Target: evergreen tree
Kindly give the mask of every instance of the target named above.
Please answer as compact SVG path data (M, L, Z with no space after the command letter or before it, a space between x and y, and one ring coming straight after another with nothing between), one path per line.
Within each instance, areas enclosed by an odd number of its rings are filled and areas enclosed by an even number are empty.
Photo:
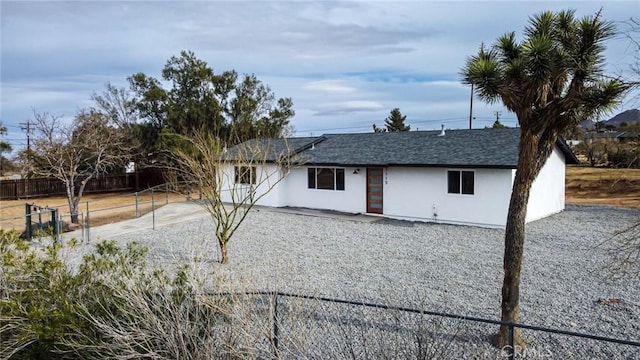
M390 113L390 115L385 119L386 130L390 132L409 131L411 127L405 124L406 116L402 115L399 108L394 108Z
M192 51L182 51L179 56L172 56L167 62L162 72L162 78L169 86L163 89L161 81L141 73L135 74L128 78L134 98L132 102L144 125L140 128L151 148L163 150L159 140L160 134L169 132L184 135L205 131L213 134L231 145L256 137L272 138L285 136L290 126L290 120L295 114L292 100L288 98L276 98L272 90L254 75L240 75L234 70L217 73L204 61L197 58Z

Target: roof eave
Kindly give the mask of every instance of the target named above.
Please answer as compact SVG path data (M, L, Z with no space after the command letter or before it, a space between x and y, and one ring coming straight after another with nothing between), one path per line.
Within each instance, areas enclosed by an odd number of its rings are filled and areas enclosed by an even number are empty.
M577 157L569 147L564 139L560 137L558 137L556 141L556 146L558 147L565 157L565 164L568 165L574 165L579 164L579 161Z
M407 164L387 163L383 164L377 163L378 164L364 163L325 163L305 163L304 166L310 166L327 167L331 166L336 167L397 167L424 168L465 168L470 169L474 168L491 169L516 169L516 164L441 164L433 164L425 163L427 164L419 163Z

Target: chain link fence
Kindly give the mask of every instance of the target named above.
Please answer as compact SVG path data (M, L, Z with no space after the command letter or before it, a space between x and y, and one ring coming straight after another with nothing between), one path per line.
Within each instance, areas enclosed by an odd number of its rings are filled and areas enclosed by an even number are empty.
M371 302L346 300L334 298L279 292L211 293L214 298L227 297L237 304L238 309L233 311L240 322L229 326L241 326L254 352L261 358L292 358L323 359L334 358L367 359L403 358L411 359L550 359L560 358L583 359L640 359L640 339L622 339L554 328L507 322L472 316L426 310L415 307L394 306ZM490 338L497 330L499 325L506 325L512 333L518 327L528 343L525 349L515 346L511 337L511 344L499 349L493 347L490 343Z
M87 241L91 240L91 227L138 218L147 214L151 213L151 227L155 229L155 212L158 208L171 202L184 201L189 187L182 184L178 186L167 184L163 184L145 190L132 193L117 194L81 202L78 206L78 212L75 219L69 211L68 201L60 200L56 201L50 198L37 199L18 205L7 206L3 204L0 216L0 228L7 230L13 229L19 232L23 238L31 239L35 236L52 235L57 239L59 235L65 232L80 230L79 240Z

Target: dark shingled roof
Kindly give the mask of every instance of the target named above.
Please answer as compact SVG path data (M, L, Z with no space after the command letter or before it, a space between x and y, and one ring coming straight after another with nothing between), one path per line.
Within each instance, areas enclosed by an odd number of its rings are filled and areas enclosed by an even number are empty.
M313 165L352 166L404 166L433 167L446 166L482 168L516 168L519 138L519 128L499 129L447 130L443 137L440 131L422 131L379 133L329 134L318 137L260 140L276 146L280 155L288 147L292 154L299 154L305 163ZM577 163L577 158L560 138L556 143L565 155L567 164Z
M266 160L272 162L285 156L291 156L301 153L315 143L322 141L322 137L298 137L300 138L256 139L252 139L244 142L231 148L224 155L225 160L238 160L239 156L243 160L251 160L252 156L255 160L262 161Z

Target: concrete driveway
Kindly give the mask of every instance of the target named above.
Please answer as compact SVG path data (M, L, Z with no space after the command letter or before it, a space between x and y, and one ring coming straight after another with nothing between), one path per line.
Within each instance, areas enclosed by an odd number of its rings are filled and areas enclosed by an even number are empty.
M203 207L196 202L192 201L186 201L184 202L170 203L159 208L138 218L69 232L62 235L62 239L67 241L73 238L86 241L102 239L110 239L139 231L158 228L191 220L210 217ZM260 206L256 206L252 211L262 211L286 213L304 216L342 219L363 222L373 222L383 219L380 217L372 216L361 214L342 213L338 212L312 209L296 208L277 208Z

